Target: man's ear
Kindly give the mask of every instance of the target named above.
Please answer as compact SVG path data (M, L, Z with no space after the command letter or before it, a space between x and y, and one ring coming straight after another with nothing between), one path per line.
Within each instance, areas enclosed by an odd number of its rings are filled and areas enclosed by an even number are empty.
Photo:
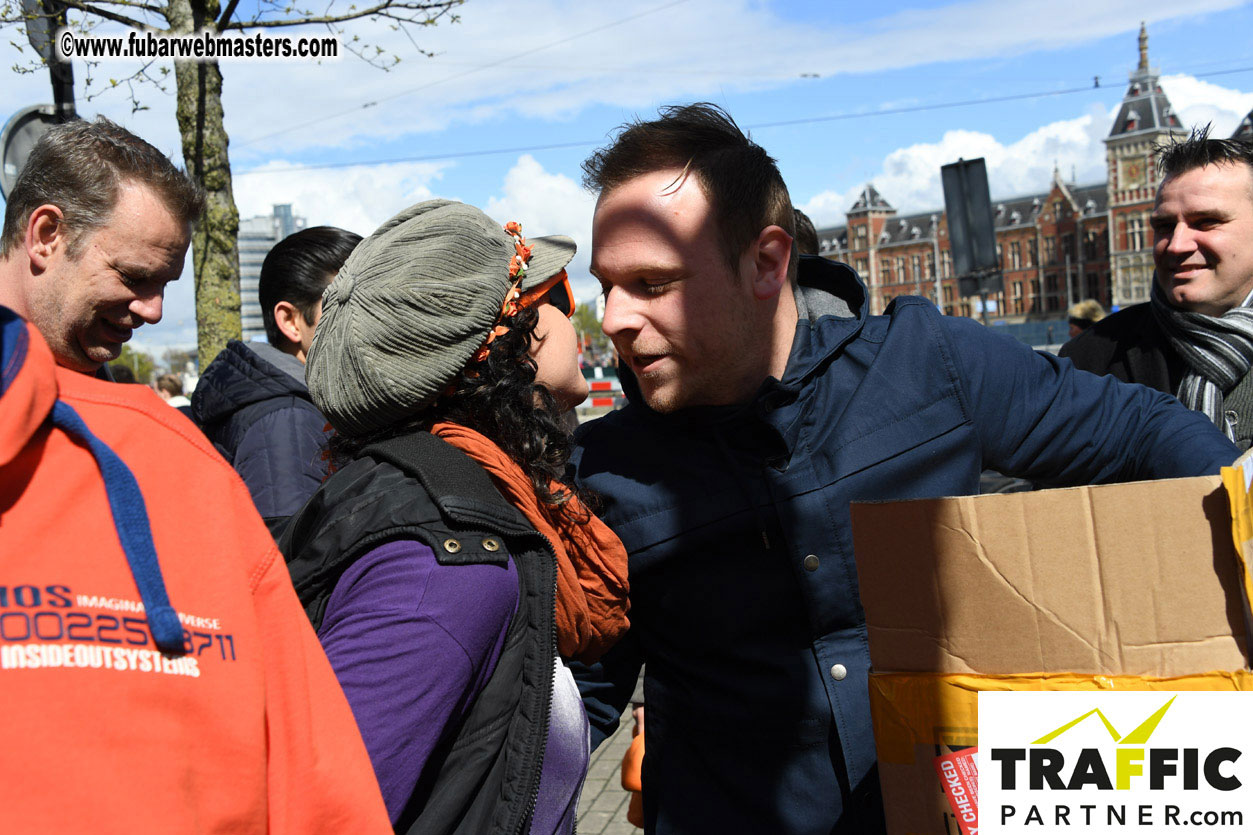
M25 233L25 249L32 266L39 270L45 270L53 254L58 251L64 251L68 246L68 232L61 209L53 204L44 204L32 211L27 223Z
M793 246L793 237L779 226L772 225L764 228L752 246L753 258L752 286L755 299L766 300L775 297L787 284Z
M304 316L297 307L288 301L283 300L276 303L274 310L276 324L281 334L291 342L297 346L301 345L303 328L307 327Z

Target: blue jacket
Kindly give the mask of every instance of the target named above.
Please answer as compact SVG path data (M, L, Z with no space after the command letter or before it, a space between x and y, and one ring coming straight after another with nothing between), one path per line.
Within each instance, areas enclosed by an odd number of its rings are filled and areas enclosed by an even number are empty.
M647 744L643 770L645 822L658 835L721 831L797 833L876 832L883 826L867 691L869 656L852 549L849 502L974 494L984 467L1055 486L1215 473L1239 453L1208 421L1162 393L1075 371L1069 362L1036 352L969 319L943 316L923 298L898 298L882 316L868 317L865 288L850 267L805 258L796 295L800 317L784 379L768 379L749 404L731 407L699 407L661 416L638 401L583 428L574 463L579 481L602 497L605 518L630 552L632 633L599 664L579 673L596 744L615 728L642 661L646 660Z
M205 370L191 399L192 418L242 477L259 512L273 533L279 533L286 518L295 513L318 488L326 474L326 463L320 454L326 445L325 418L313 403L304 380L304 364L266 343L231 341Z

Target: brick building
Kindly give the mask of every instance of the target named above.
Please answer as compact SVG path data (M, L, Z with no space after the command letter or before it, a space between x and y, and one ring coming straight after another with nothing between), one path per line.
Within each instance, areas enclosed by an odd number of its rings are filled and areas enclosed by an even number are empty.
M1186 134L1158 82L1159 72L1148 64L1147 35L1142 25L1139 36L1139 65L1130 75L1127 91L1105 142L1107 162L1106 182L1082 185L1066 182L1055 167L1050 188L1045 192L992 200L1003 279L1000 290L989 295L989 313L1006 322L1063 318L1070 303L1092 297L1108 308L1147 300L1152 271L1152 242L1148 220L1153 204L1156 182L1153 146ZM893 297L904 294L930 296L949 315L978 316L978 297L960 298L954 274L943 209L903 216L869 183L847 213L846 225L818 230L821 255L850 263L866 281L871 293L871 313L881 313ZM1239 130L1253 132L1251 113Z

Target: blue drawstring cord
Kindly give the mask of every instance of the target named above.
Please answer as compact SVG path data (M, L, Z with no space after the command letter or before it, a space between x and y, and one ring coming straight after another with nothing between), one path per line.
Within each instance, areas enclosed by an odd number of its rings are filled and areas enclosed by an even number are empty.
M91 452L102 474L115 526L144 606L149 628L157 646L166 653L184 654L183 628L169 600L152 537L146 505L132 472L120 458L91 432L76 411L65 402L58 400L54 405L51 416L53 425L84 442Z

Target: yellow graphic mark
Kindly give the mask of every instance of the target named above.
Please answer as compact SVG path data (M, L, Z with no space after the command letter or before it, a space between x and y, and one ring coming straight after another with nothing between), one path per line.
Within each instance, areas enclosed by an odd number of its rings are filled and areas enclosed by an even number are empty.
M1123 744L1145 744L1160 722L1166 712L1177 696L1169 700L1142 723L1124 737L1120 736L1116 730L1099 708L1094 708L1036 740L1031 743L1035 745L1046 744L1069 730L1094 714L1100 719L1113 741Z
M1172 698L1123 739L1119 740L1120 744L1137 744L1142 745L1147 743L1150 736L1154 731L1166 712L1177 696Z

